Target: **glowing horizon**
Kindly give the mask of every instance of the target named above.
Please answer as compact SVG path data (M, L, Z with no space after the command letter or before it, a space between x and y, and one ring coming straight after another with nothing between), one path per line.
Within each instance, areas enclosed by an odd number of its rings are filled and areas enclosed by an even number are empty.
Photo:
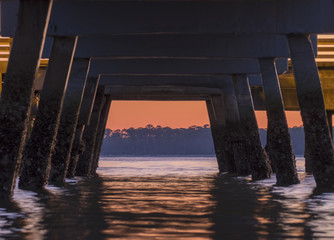
M113 101L111 107L108 118L107 127L113 130L120 129L126 129L132 127L136 128L140 127L144 127L150 124L155 126L159 125L163 127L180 128L187 128L193 125L202 126L209 123L208 115L207 113L205 101ZM286 111L286 114L289 127L300 126L303 124L302 123L299 111ZM267 128L267 119L265 111L256 111L256 115L259 127L260 128Z

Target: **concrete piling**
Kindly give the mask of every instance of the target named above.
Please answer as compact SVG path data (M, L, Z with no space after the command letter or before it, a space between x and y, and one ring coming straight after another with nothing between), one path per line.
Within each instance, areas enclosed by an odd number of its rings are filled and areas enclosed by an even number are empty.
M329 110L326 110L327 119L329 128L330 135L333 142L333 123L332 119L333 111Z
M312 157L310 154L308 144L307 142L308 140L305 135L305 147L304 151L305 165L305 172L309 174L311 174L313 173L312 164ZM332 117L333 111L329 110L326 110L327 119L332 141L333 141L333 137L332 132L333 132L332 127Z
M97 88L99 81L99 77L93 76L88 75L87 78L83 97L80 109L77 125L71 151L70 159L67 174L67 178L73 178L75 175L76 168L79 157L80 154L84 151L85 145L82 140L82 136L85 128L88 124L93 104L95 99Z
M92 164L91 171L90 175L94 175L96 174L96 170L98 166L99 156L100 158L100 153L104 137L104 135L108 118L108 116L111 104L111 96L109 95L105 95L105 99L102 107L100 116L98 124L97 132L96 136L95 145L93 153Z
M237 98L239 112L241 133L243 137L243 141L245 145L245 150L247 154L251 172L253 180L258 180L262 179L269 178L271 173L271 169L268 157L266 153L262 147L259 134L258 127L255 115L253 103L251 95L250 90L248 79L246 75L233 75L233 81L235 89L235 93Z
M36 72L39 66L40 57L42 52L51 9L53 0L33 0L28 1L20 1L16 31L12 46L3 88L1 95L0 114L0 167L1 171L0 178L0 197L10 197L12 196L16 178L20 167L22 155L27 129L28 119L33 93L33 88Z
M215 119L213 126L211 126L211 131L214 138L215 143L219 149L217 149L218 154L221 166L220 167L220 172L226 171L230 173L236 173L236 164L234 158L233 145L231 139L231 128L228 127L226 123L227 118L227 114L229 114L226 109L227 107L224 100L224 95L213 95L209 97L211 98L212 109L214 113Z
M288 39L291 56L292 65L295 79L297 94L304 126L306 147L309 149L307 151L310 156L313 174L318 187L323 188L334 187L334 156L332 142L328 125L322 89L318 71L311 43L308 35L288 35Z
M103 104L105 87L103 86L99 86L97 90L93 108L90 121L88 126L85 127L82 138L85 144L85 149L81 155L79 157L76 169L76 174L74 175L81 176L89 176L91 171L93 154L94 149L95 145L95 141L97 132L97 128L100 116L101 111Z
M308 174L312 174L313 172L312 167L312 163L311 156L309 152L309 149L306 137L304 138L305 140L305 147L304 151L305 165L305 172Z
M85 126L86 125L77 125L74 135L73 144L72 142L72 147L70 155L69 163L66 177L69 178L74 178L75 174L76 166L80 155L81 155L85 148L85 146L82 140L83 130L84 132Z
M50 181L60 184L64 183L68 168L70 155L74 138L81 104L87 75L89 70L90 59L78 59L74 58L71 71L66 91L62 110L57 134L57 137L54 154L52 155L51 162Z
M248 158L244 148L244 144L240 135L240 123L238 105L233 83L232 77L224 79L222 91L223 91L223 96L225 108L226 124L226 133L229 146L226 150L229 154L230 158L230 161L234 163L233 170L239 175L246 175L250 174L249 166L247 158Z
M268 121L267 136L267 146L268 150L267 152L272 164L275 169L277 181L277 185L289 185L299 183L296 167L295 154L294 156L287 122L281 92L274 60L273 58L263 58L259 60L261 71L263 89L264 91L266 108Z
M212 105L212 101L210 100L206 100L207 111L208 113L210 123L210 127L214 145L215 152L217 160L218 165L218 169L220 173L225 172L227 171L227 167L225 163L224 164L223 144L220 140L219 136L217 131L218 125L215 114L214 109Z
M210 97L212 98L211 99L216 119L216 125L214 129L215 133L217 136L217 140L222 148L222 150L223 160L226 167L226 171L230 173L236 173L236 165L234 159L233 148L231 140L230 129L228 129L227 122L227 114L226 108L227 108L226 104L224 100L224 95L214 95Z
M50 60L43 87L40 100L39 107L33 129L30 137L25 146L23 154L23 161L19 184L19 188L30 189L40 189L47 183L51 165L51 154L54 149L56 137L62 105L75 49L77 40L77 37L54 37Z

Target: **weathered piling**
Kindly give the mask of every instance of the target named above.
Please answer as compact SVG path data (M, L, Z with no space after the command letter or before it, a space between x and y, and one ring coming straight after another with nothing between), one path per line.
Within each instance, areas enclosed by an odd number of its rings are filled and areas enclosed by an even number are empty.
M84 150L85 146L82 140L83 130L84 132L85 127L88 123L89 117L91 113L92 108L96 94L97 88L99 81L99 77L93 76L88 75L87 78L83 97L80 109L77 125L71 151L67 175L68 178L73 178L75 175L76 168L79 156Z
M111 96L109 95L105 95L105 99L102 107L100 116L98 124L96 137L94 150L93 153L92 164L91 171L90 175L94 175L96 174L96 170L98 166L99 156L100 158L100 153L104 137L104 135L108 118L108 116L111 104Z
M331 110L326 110L327 119L329 128L330 135L331 137L332 142L333 140L333 123L332 119L333 111Z
M271 162L275 169L277 181L277 185L289 185L299 183L296 166L295 156L293 152L288 126L285 114L285 111L276 69L275 63L273 58L263 58L259 60L261 72L263 89L265 97L266 110L268 119L267 138L267 152Z
M51 162L51 168L49 180L56 183L60 184L64 183L68 168L70 155L72 147L74 136L77 124L78 118L87 76L89 69L90 59L79 59L74 58L68 83L66 91L62 110L58 129L54 154L52 155Z
M22 153L27 129L28 119L30 112L31 101L33 94L33 88L36 72L39 66L40 57L42 52L52 4L53 0L31 0L29 1L20 1L16 31L11 50L5 79L3 89L1 94L0 115L0 194L1 197L11 197L12 195L19 167L21 163Z
M245 149L242 139L240 135L240 123L238 105L235 93L232 77L231 78L227 78L223 80L223 87L222 89L225 108L226 128L226 132L229 146L226 150L230 155L234 165L233 170L239 175L246 175L250 174L249 166Z
M234 75L233 79L238 105L240 121L241 133L243 137L243 142L245 145L245 150L247 154L250 168L253 180L258 180L262 179L269 178L271 173L271 169L268 157L266 153L262 147L259 134L258 127L255 115L253 103L249 85L248 79L246 75Z
M210 127L214 145L215 152L217 160L218 165L218 169L220 173L225 172L227 171L227 167L225 163L224 162L224 156L223 151L224 147L223 144L224 144L220 139L218 135L218 130L217 132L218 126L218 122L217 124L215 113L212 105L212 101L210 100L206 100L207 111L208 113L210 123Z
M82 140L83 130L84 132L85 126L86 125L80 125L82 126L77 125L74 135L73 144L72 142L72 147L70 155L69 163L66 177L69 178L74 178L75 174L76 166L80 155L81 155L85 148L85 146Z
M313 172L312 167L312 163L311 156L309 152L309 148L308 146L306 137L304 138L305 142L304 156L305 160L305 172L308 174L312 174Z
M215 111L216 121L217 121L216 128L214 129L217 135L219 143L222 147L222 151L224 162L225 163L227 172L232 173L236 173L236 165L234 159L233 146L232 146L230 130L231 132L231 130L227 125L227 114L229 114L226 110L227 106L224 100L224 95L214 95L210 97L212 102L214 113Z
M97 128L103 103L104 98L105 86L99 86L97 90L93 108L90 119L89 125L85 127L82 138L85 144L85 149L81 155L79 157L76 169L76 171L75 175L80 176L89 176L90 172L91 172L93 153L95 145L95 141L97 132Z
M54 37L48 69L46 75L35 122L30 137L25 146L23 153L23 161L19 184L19 188L30 189L37 189L41 188L47 183L50 171L51 163L51 154L54 149L56 137L63 100L75 50L77 39L77 37Z
M310 156L313 174L318 187L334 187L334 156L332 143L327 120L321 83L311 43L308 35L288 35L288 39L293 69L296 85L297 94L304 126L305 136L305 141L307 142L308 152Z

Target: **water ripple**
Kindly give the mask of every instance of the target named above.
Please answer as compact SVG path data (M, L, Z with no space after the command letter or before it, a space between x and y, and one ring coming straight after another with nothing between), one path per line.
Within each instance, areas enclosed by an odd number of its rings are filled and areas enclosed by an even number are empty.
M334 238L334 193L321 193L314 191L315 183L312 176L305 174L303 157L297 159L298 172L301 183L287 187L275 186L275 174L269 179L252 182L249 176L236 178L227 174L218 175L216 159L208 157L181 157L145 158L124 157L120 158L102 158L98 172L100 177L68 179L65 187L47 186L45 192L37 193L15 189L14 201L8 202L0 202L0 239L220 239L297 239Z

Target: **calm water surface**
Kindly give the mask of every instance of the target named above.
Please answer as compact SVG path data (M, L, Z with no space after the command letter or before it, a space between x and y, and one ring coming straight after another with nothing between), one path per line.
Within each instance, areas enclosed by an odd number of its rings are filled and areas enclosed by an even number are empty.
M237 179L227 175L217 175L217 166L215 158L205 157L152 157L146 158L130 157L100 159L99 178L69 180L64 188L47 185L47 192L37 193L15 189L14 202L0 202L0 239L288 239L334 239L334 193L318 193L314 191L315 184L312 176L305 175L303 167L304 161L299 157L297 163L301 184L283 188L274 186L275 176L268 180L251 182L249 177Z

